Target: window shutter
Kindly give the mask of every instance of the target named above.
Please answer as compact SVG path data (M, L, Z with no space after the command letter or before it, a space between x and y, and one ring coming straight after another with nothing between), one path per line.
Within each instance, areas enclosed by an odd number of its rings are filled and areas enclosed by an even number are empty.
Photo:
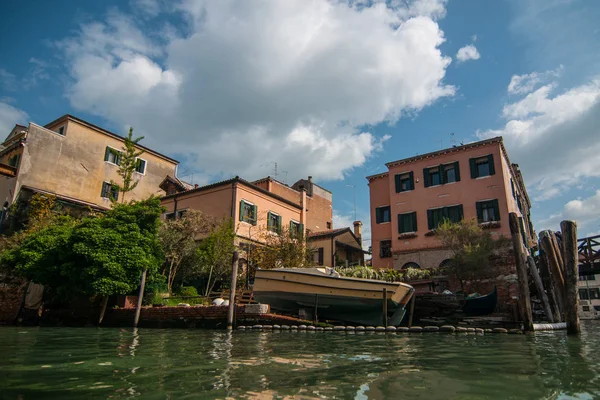
M492 202L496 218L497 221L500 221L499 204L497 199L493 199Z
M471 178L473 179L478 177L476 162L474 161L477 159L472 158L469 160L470 164L470 168Z
M418 213L415 212L411 213L412 223L412 228L414 232L416 232L418 231L417 222L417 214Z
M460 173L459 162L457 161L458 162L454 162L455 178L455 179L457 182L460 181Z
M304 237L305 235L304 228L304 224L299 224L299 232L301 237Z
M319 265L323 265L324 263L324 250L321 246L318 250L318 263Z
M280 233L281 233L282 229L282 218L283 217L279 216L277 218L277 232Z
M444 171L444 165L442 164L440 164L438 168L439 174L439 176L440 184L444 184L447 183Z
M495 173L494 161L493 156L492 154L491 154L487 156L488 160L489 169L490 175L494 175Z
M412 171L410 173L409 171L410 186L409 184L410 190L414 190L414 175Z
M478 202L476 202L476 206L477 218L478 222L483 222L483 216L482 203Z
M512 178L510 179L512 194L512 195L514 199L516 194L515 192L515 188L513 179Z
M464 218L463 209L463 205L461 204L456 207L458 207L458 211L459 221L462 221Z
M401 176L400 174L396 174L395 177L395 187L396 193L398 193L402 191L401 186Z
M433 212L433 210L427 210L428 228L430 230L434 229Z
M382 212L381 208L376 208L376 223L381 223L382 217Z
M107 146L105 150L105 154L104 161L108 161L109 160L110 148Z
M398 223L398 232L399 234L404 233L403 224L403 216L402 214L398 214L398 219L397 217Z
M253 211L253 213L251 222L254 227L257 223L257 207L255 204L252 209Z
M428 173L428 168L424 168L423 171L423 175L424 187L428 187L431 185L430 180L429 171Z
M239 210L239 220L242 221L244 220L244 212L243 214L244 208L244 200L240 201Z
M269 231L272 230L272 221L271 212L268 212L267 219L267 228Z

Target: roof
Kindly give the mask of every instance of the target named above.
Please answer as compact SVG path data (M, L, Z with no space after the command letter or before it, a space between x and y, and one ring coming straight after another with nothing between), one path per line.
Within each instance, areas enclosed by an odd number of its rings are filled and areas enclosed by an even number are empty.
M234 177L234 178L222 181L217 182L182 192L169 195L162 197L162 199L168 199L200 192L221 186L229 185L235 183L240 183L252 189L260 192L271 197L296 208L301 209L300 205L282 197L266 190L250 182L243 179L238 176Z
M310 238L325 237L333 236L337 236L345 232L345 231L349 231L352 232L350 228L346 227L347 228L340 228L328 230L323 231L311 232L307 235L309 239Z
M182 192L189 190L193 187L192 186L182 181L176 177L173 177L169 175L167 175L159 185L159 189L160 188L164 190L163 186L166 182L170 182L172 183Z
M124 137L115 133L98 126L74 116L69 114L66 114L49 123L44 126L46 128L53 126L60 122L64 120L71 120L95 130L99 132L112 137L119 140L124 141ZM178 164L180 162L176 160L158 152L142 145L136 143L136 146L151 154L153 154L168 161Z

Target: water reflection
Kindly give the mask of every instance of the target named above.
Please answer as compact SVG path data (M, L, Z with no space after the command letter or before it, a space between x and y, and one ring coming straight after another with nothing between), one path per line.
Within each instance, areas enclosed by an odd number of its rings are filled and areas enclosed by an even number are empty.
M539 333L535 335L464 335L428 334L416 335L361 333L356 334L300 332L234 332L189 330L0 328L0 398L45 399L113 398L118 399L139 396L143 398L341 398L371 399L390 398L506 398L523 399L546 398L594 398L600 396L599 368L600 357L595 350L600 344L599 323L584 324L582 337L568 337L563 333Z

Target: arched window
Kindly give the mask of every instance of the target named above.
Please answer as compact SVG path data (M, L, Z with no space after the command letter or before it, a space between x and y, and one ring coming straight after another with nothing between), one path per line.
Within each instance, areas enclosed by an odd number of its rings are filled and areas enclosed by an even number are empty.
M413 268L417 268L417 269L421 268L420 265L414 262L408 262L403 265L401 269Z
M448 267L452 264L452 260L450 259L445 259L440 263L439 267L443 269Z

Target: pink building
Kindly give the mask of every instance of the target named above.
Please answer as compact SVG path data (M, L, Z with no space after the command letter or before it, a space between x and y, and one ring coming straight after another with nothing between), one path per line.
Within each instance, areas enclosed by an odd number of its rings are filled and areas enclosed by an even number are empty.
M508 217L509 211L519 214L523 234L528 248L535 243L535 235L529 213L531 205L517 164L511 164L501 137L489 139L387 163L387 172L367 177L369 182L372 240L372 265L376 268L390 268L399 269L409 267L429 268L443 265L450 257L449 251L444 249L432 233L444 218L456 221L463 219L476 218L483 227L492 230L492 234L510 236Z

